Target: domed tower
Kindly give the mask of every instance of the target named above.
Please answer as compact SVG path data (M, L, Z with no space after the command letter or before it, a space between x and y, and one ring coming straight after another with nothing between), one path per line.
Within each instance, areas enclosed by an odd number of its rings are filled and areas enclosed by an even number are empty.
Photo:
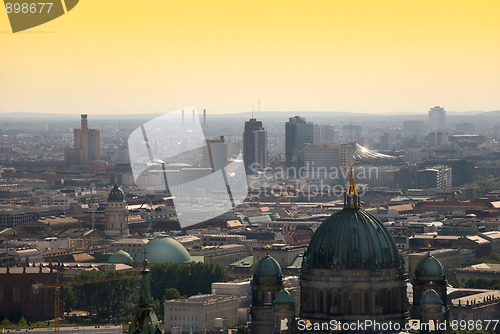
M253 278L250 283L252 291L251 320L251 330L252 334L267 334L274 333L274 314L273 309L276 297L278 293L283 288L283 278L281 268L278 262L268 254L258 261L255 266Z
M129 234L128 223L128 213L127 206L125 200L125 196L122 190L116 185L115 185L110 192L108 196L107 203L105 211L105 229L104 234L108 236L124 236Z
M447 283L442 265L428 250L426 255L418 262L411 278L411 282L413 286L413 297L412 318L421 319L425 318L429 319L430 314L428 313L424 316L422 313L424 309L429 309L428 305L431 304L430 301L436 300L435 295L439 298L439 309L441 313L438 317L436 312L432 312L433 316L432 320L444 320L447 316L448 312L447 301Z
M361 208L358 192L354 183L352 164L348 188L345 193L343 209L326 219L315 232L304 256L301 274L301 318L316 322L327 322L333 319L343 322L360 321L367 319L403 323L407 317L406 275L403 266L403 261L393 237L381 221Z
M445 318L446 313L444 305L443 307L443 302L439 294L433 289L428 289L422 294L422 298L420 300L420 315L419 319L425 323L429 323L432 321L444 322Z

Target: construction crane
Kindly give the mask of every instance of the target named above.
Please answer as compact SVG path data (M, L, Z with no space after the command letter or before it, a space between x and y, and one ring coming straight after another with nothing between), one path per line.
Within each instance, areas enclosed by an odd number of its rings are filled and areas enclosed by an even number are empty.
M36 284L33 284L33 290L35 294L38 294L38 289L42 289L53 288L54 290L54 334L58 334L60 333L59 329L60 325L59 321L60 313L61 292L61 288L65 287L105 282L120 280L136 278L138 277L132 275L116 277L100 279L92 280L80 281L60 282L60 273L56 273L56 279L54 284L45 285L40 283Z

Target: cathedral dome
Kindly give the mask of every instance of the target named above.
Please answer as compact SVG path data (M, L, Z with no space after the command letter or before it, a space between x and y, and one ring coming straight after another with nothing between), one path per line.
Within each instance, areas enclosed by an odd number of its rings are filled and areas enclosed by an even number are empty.
M292 296L286 289L281 289L276 295L275 300L275 304L294 304L294 300Z
M130 264L133 262L133 258L126 252L122 250L120 250L112 254L108 260L108 262L113 263Z
M108 196L108 201L124 201L125 197L125 196L121 188L120 188L116 185L115 185L110 192Z
M414 274L416 277L427 276L443 276L444 272L443 268L440 262L435 257L428 253L428 254L418 262L415 268Z
M304 257L305 264L312 268L362 269L395 268L400 267L400 256L394 240L390 233L380 220L362 209L356 208L345 208L326 219L319 227L314 234Z
M267 254L267 255L258 261L255 267L254 272L254 276L281 276L282 274L281 268L278 262L272 257Z
M442 303L441 297L439 295L434 289L430 289L423 293L421 300L421 304L437 304L441 305Z
M350 183L345 195L344 208L340 211L332 215L323 222L314 233L304 257L302 269L314 268L333 269L367 269L400 268L401 260L396 243L390 233L380 220L364 210L360 208L358 192L354 184L353 172L351 168Z
M164 236L159 236L149 241L146 245L144 245L138 253L135 259L135 263L142 263L144 259L144 249L146 252L146 257L149 262L153 264L158 263L173 262L182 263L191 262L191 256L183 245L179 242L172 238Z

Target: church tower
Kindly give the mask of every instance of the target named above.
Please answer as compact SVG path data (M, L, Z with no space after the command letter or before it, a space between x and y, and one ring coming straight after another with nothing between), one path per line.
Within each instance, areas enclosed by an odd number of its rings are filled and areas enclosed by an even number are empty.
M128 211L127 206L125 200L125 196L122 190L116 185L115 185L110 192L108 196L107 203L105 211L105 229L104 234L108 236L125 236L129 234L128 225Z
M411 282L413 286L413 304L411 312L414 319L419 319L423 322L429 323L430 321L441 322L447 320L449 309L447 305L447 283L442 265L429 251L417 264L413 276L412 274Z
M251 319L251 334L269 334L274 333L275 322L273 309L276 296L283 286L283 278L281 268L278 262L268 254L259 260L255 266L253 278L250 283L252 292Z
M361 208L359 196L354 181L352 163L348 188L345 193L343 209L326 219L315 232L304 256L301 274L301 318L316 322L327 322L334 318L342 323L369 320L376 320L380 322L397 322L403 326L407 318L406 276L402 260L393 237L381 221Z
M143 262L143 268L141 272L142 276L138 307L133 321L130 325L128 334L162 334L161 325L153 309L150 287L150 271L148 268L148 262L146 258Z

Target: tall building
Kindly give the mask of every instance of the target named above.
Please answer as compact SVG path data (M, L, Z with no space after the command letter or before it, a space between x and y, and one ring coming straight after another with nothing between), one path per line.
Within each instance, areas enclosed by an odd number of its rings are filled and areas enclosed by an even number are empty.
M446 130L446 111L442 108L438 106L435 106L429 110L428 115L429 126L430 130L435 131L442 131Z
M84 163L89 161L100 160L100 131L93 129L88 128L87 118L87 114L81 114L81 129L74 129L74 143L73 148L67 149L65 153L65 161L72 163Z
M220 170L227 166L228 159L227 148L227 143L225 143L224 135L219 138L221 139L206 139L206 148L203 149L203 167L208 167L215 171Z
M245 122L245 126L243 134L243 157L245 166L247 173L250 173L253 165L259 168L263 168L267 167L268 160L267 139L267 131L263 127L261 121L251 118L250 120Z
M321 142L323 143L308 145L304 150L304 164L307 169L307 175L308 179L329 179L332 174L335 170L343 170L347 168L349 160L353 157L352 145L346 144ZM338 174L340 178L343 174L340 172ZM339 182L338 178L337 180L328 180L331 181Z
M115 185L110 192L108 196L107 203L105 211L105 229L104 234L110 236L124 236L129 234L128 223L128 211L127 206L125 200L125 196L122 190L116 185Z
M304 150L306 146L313 143L314 137L313 124L306 122L305 118L298 116L289 119L289 121L285 125L285 160L287 168L295 168L297 171L304 166Z
M335 126L333 125L314 125L314 144L317 144L321 142L329 142L333 143L338 141L338 134L335 130Z
M346 142L356 142L360 140L361 139L362 131L362 127L358 125L354 125L350 124L352 125L347 125L343 126L343 141Z
M431 168L427 168L423 170L418 171L417 178L419 188L452 188L452 169L448 166L439 165Z
M252 322L250 327L252 334L282 333L281 329L287 326L286 333L295 333L295 304L292 295L285 289L281 267L275 259L268 254L256 263L253 276L251 281L252 299L252 303L250 311Z

